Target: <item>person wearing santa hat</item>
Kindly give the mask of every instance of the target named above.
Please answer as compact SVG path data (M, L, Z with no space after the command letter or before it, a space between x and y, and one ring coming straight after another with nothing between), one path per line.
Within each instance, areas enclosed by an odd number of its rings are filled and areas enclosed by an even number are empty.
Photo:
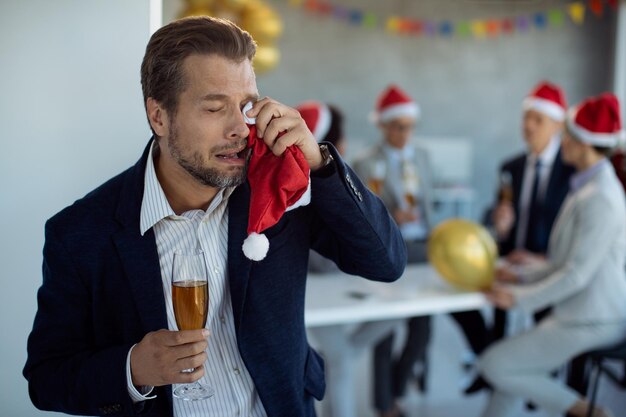
M43 283L38 293L39 306L28 342L28 358L23 372L36 408L78 415L140 415L148 417L244 416L259 417L315 417L314 400L322 400L325 390L323 359L308 344L304 316L308 252L312 248L334 260L345 272L378 281L393 281L402 275L407 260L401 234L383 204L360 181L330 143L317 143L297 110L266 97L259 99L253 63L257 45L249 34L227 20L204 16L179 19L157 30L149 40L141 66L143 101L153 135L137 163L48 220L45 230ZM174 254L196 254L206 268L197 281L208 282L208 298L191 293L189 309L202 324L202 312L206 310L206 325L180 330L173 306L172 285ZM183 401L172 386L201 380L212 391L189 386L197 401Z
M411 141L413 132L421 113L418 104L404 91L396 85L389 85L379 96L373 116L382 134L382 140L359 156L353 163L353 167L359 176L382 200L399 226L407 246L408 263L427 262L426 244L432 222L431 176L427 152ZM387 337L376 346L374 354L374 407L379 411L380 415L393 417L402 415L396 399L403 395L407 383L417 365L421 365L421 371L417 376L420 388L425 391L427 378L427 347L430 337L430 316L421 316L408 319L408 337L401 355L395 361L392 356L393 334Z
M551 233L547 257L518 268L499 268L496 273L497 283L485 294L494 305L503 309L518 308L531 313L552 305L552 313L535 327L525 332L494 344L479 358L479 370L495 389L482 417L505 417L512 414L518 398L526 398L549 412L580 417L591 415L598 417L610 416L609 411L598 408L591 410L587 399L550 376L550 372L575 356L594 349L611 347L626 338L626 278L624 267L626 260L626 201L623 189L607 157L620 140L624 140L618 100L614 95L606 93L586 100L568 112L561 148L562 159L576 168L576 173L571 177L568 194Z
M495 206L491 212L491 222L495 229L500 255L507 257L508 261L517 264L528 262L545 256L550 232L569 188L568 183L575 169L561 159L560 140L567 108L564 91L557 85L546 80L538 83L522 101L522 132L526 147L526 151L513 157L502 164L500 171L500 188ZM461 327L474 355L479 355L491 341L502 338L507 330L508 316L506 311L495 308L493 328L488 330L480 312L475 311L455 313L451 315ZM473 394L488 386L482 378L477 378L463 391L467 394ZM547 314L548 310L536 312L534 319L537 323Z
M344 117L343 113L337 106L319 101L311 100L299 104L295 107L298 111L315 138L319 143L324 142L330 143L336 148L340 155L345 155L346 141L344 131Z
M542 80L523 101L523 113L522 132L527 147L527 151L512 158L502 165L500 178L503 183L501 187L510 187L510 193L502 192L493 213L493 220L501 255L509 255L509 260L518 263L530 254L545 255L551 229L568 189L567 184L575 169L560 159L560 137L563 127L567 105L564 92L558 85Z
M310 100L299 104L295 107L298 111L309 129L317 141L331 143L337 150L342 157L345 153L346 141L344 133L344 118L343 114L336 106L318 101ZM339 271L338 267L332 260L327 258L312 249L309 255L309 264L308 268L310 272L319 273L326 273Z

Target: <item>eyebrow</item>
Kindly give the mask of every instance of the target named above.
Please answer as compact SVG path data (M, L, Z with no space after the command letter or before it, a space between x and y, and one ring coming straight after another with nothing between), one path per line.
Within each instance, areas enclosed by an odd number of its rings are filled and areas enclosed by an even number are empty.
M201 96L201 101L226 101L228 98L228 96L224 94L208 94L202 97ZM245 101L254 101L252 102L258 101L260 95L256 94L251 94L247 96L246 96L244 100Z

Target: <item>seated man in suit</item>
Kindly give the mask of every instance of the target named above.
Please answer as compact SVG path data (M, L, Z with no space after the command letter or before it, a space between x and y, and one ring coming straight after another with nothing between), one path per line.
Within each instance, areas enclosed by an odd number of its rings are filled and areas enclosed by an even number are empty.
M523 101L523 113L522 132L528 151L515 156L503 164L500 171L501 187L497 203L492 213L492 219L498 243L500 255L507 256L510 262L521 264L545 256L550 232L567 193L569 180L574 171L573 167L562 161L560 154L560 140L566 109L566 102L564 94L559 86L546 82L540 82ZM479 312L465 312L452 315L461 326L475 354L480 355L491 339L499 339L504 336L507 324L507 312L496 308L494 315L494 329L488 331ZM474 393L485 386L481 379L477 379L465 391L469 394ZM536 312L535 320L539 321L547 312Z
M379 127L383 137L381 141L354 161L354 169L361 179L368 184L371 189L378 194L399 226L407 246L408 263L427 262L426 243L431 227L432 214L431 191L431 178L427 154L425 150L410 142L411 136L419 116L419 108L412 98L398 87L392 85L381 93L376 108L376 115ZM374 368L374 406L382 416L396 417L402 413L394 400L401 396L416 364L421 364L422 371L418 377L421 389L425 389L427 362L426 358L427 348L430 337L430 317L412 317L408 322L408 334L405 346L398 360L392 360L393 334L383 340L375 349Z
M407 257L401 235L382 203L369 192L330 144L318 144L296 110L266 97L259 100L252 62L257 47L249 34L228 21L204 16L178 20L155 31L148 44L140 72L147 116L153 135L139 161L46 222L42 287L38 294L38 309L28 344L28 358L24 370L33 403L40 409L83 415L143 415L148 417L241 416L293 417L315 415L313 399L321 399L325 389L322 359L308 346L304 318L304 300L309 248L333 259L343 271L375 280L392 281L402 274ZM260 184L250 161L256 161L260 149L280 164L291 155L311 189L311 203L286 212L265 233L270 248L264 259L253 262L242 251L259 194L249 184ZM210 289L209 311L205 329L178 331L169 293L174 251L203 248ZM215 390L214 396L204 401L184 401L173 397L171 385L201 380ZM269 184L263 191L279 192Z

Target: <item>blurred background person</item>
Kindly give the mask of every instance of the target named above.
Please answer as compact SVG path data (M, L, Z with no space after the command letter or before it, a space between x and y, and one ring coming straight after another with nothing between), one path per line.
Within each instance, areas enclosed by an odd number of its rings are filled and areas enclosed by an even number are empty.
M383 139L352 162L355 172L370 189L380 197L399 226L406 244L409 263L427 262L426 243L432 225L431 176L427 152L410 141L420 114L419 106L409 95L397 86L391 84L379 96L374 115ZM415 374L421 390L425 390L427 375L427 348L430 337L431 318L427 316L409 318L407 325L407 338L399 358L393 358L394 333L383 339L374 349L374 406L381 416L394 417L403 415L395 399L403 395L409 378ZM419 365L420 371L414 373Z
M549 235L556 217L569 189L569 180L575 169L562 160L560 146L561 135L567 106L564 91L557 85L543 80L535 86L522 103L523 114L522 131L527 150L504 162L500 170L500 186L496 205L490 213L491 223L495 231L500 255L506 257L509 262L516 264L524 263L544 257L547 249ZM474 354L479 355L491 340L498 340L505 335L507 328L507 311L496 308L494 312L494 321L492 330L487 330L479 311L456 313L452 316L461 326ZM472 394L486 387L485 381L481 378L476 378L465 390L465 394ZM548 306L545 310L536 312L534 319L538 323L548 312Z
M589 403L576 392L549 376L550 372L570 359L584 352L613 345L624 339L626 332L626 278L624 268L626 261L626 205L623 189L607 157L622 135L618 99L610 93L586 100L569 112L561 148L562 158L577 169L570 182L570 190L550 238L548 257L516 268L500 268L496 274L498 279L507 285L495 285L486 294L490 301L502 309L518 307L531 313L553 305L550 315L530 330L499 342L488 349L480 359L479 368L495 390L482 417L505 417L512 414L518 398L527 398L548 411L578 417L587 416L610 416L604 409L596 408L588 415Z
M567 193L569 179L574 171L573 167L563 162L560 156L560 140L567 104L562 89L556 85L545 81L538 84L523 101L523 113L522 132L528 150L503 163L500 174L501 182L498 202L493 212L492 219L498 240L501 255L508 255L512 262L523 262L531 254L545 256L548 244L548 238L558 212Z
M330 143L336 148L340 155L345 156L346 142L344 131L344 115L337 107L333 105L311 100L299 104L296 108L317 141ZM309 255L309 272L323 273L339 271L337 265L331 260L312 250Z

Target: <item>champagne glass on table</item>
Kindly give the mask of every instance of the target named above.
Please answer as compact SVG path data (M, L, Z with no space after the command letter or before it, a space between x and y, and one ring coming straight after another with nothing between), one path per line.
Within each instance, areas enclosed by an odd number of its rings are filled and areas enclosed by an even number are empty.
M189 330L204 329L207 320L209 296L208 289L207 270L203 250L197 250L187 253L176 251L174 254L172 270L172 298L175 317L178 330ZM179 384L173 391L174 397L186 400L201 400L214 396L214 390L208 386L197 381L190 384Z

